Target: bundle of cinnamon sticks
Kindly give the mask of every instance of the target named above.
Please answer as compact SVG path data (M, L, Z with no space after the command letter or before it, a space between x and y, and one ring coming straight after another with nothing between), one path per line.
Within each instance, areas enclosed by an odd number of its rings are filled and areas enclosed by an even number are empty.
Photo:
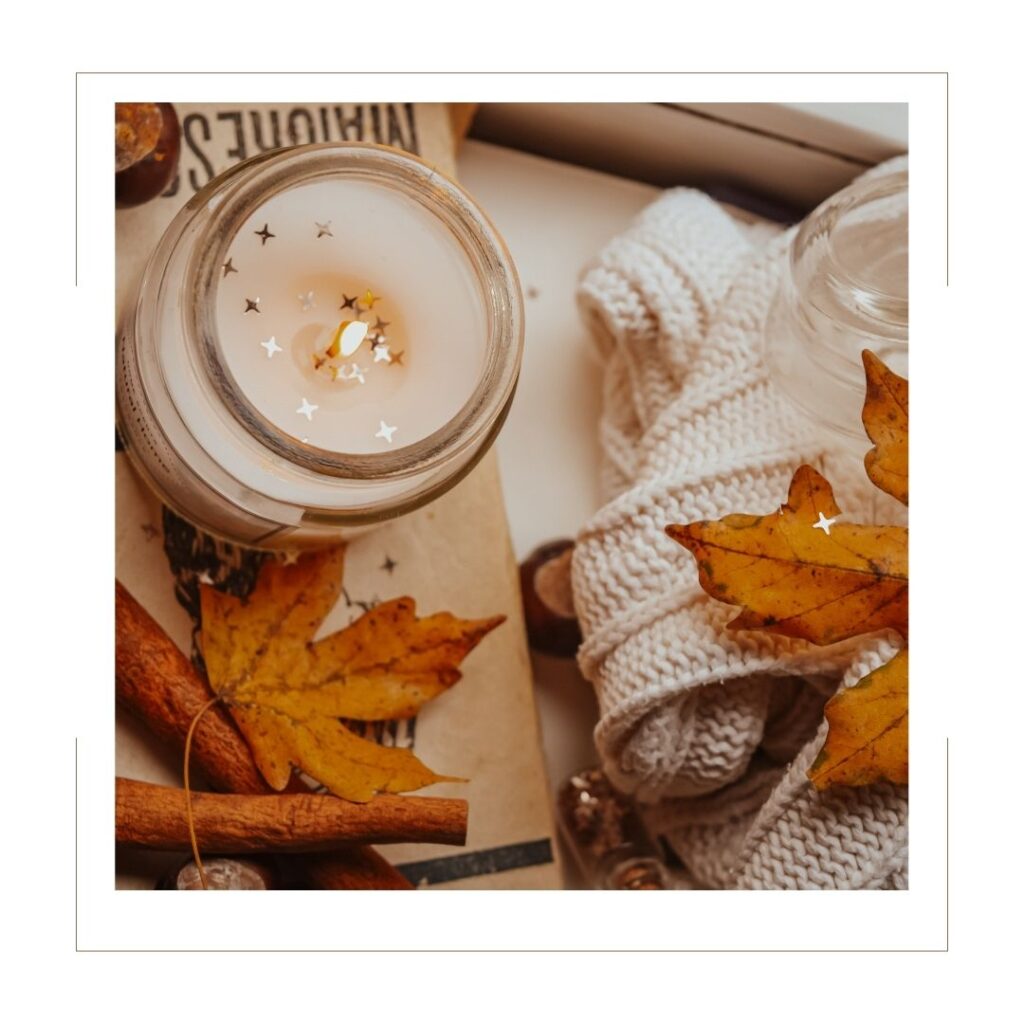
M287 879L289 887L333 889L408 889L411 884L367 843L424 842L464 845L469 807L465 800L381 795L365 805L311 792L297 775L282 794L271 791L260 774L247 744L225 710L213 706L201 717L193 733L190 761L218 792L192 794L194 824L200 850L209 853L272 855L278 877ZM154 735L181 754L192 719L210 699L210 691L188 659L119 581L116 585L116 682L118 702L148 726ZM116 839L120 846L186 851L190 847L184 790L118 778L116 793Z

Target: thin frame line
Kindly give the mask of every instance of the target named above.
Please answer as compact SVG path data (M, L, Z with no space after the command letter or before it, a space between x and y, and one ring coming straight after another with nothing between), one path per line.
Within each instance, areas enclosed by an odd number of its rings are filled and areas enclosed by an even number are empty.
M581 76L588 75L645 77L653 75L679 77L693 75L719 76L834 75L860 76L897 75L929 76L942 74L945 78L946 112L946 287L949 288L949 71L873 71L733 72L725 71L703 72L579 72L504 72L494 71L472 72L310 72L170 72L148 71L135 72L77 71L75 75L75 287L78 287L79 218L78 213L79 178L78 169L79 132L78 113L79 104L78 81L80 75L238 75L364 75L385 76L398 74L423 76L442 75L524 75ZM602 952L625 952L755 952L776 953L801 952L949 952L949 736L946 740L946 937L945 948L909 949L626 949L621 950L603 949L574 950L564 949L474 949L452 950L428 949L409 950L387 949L372 950L358 949L157 949L83 948L79 946L79 818L78 795L79 787L78 736L75 740L75 947L78 952L335 952Z

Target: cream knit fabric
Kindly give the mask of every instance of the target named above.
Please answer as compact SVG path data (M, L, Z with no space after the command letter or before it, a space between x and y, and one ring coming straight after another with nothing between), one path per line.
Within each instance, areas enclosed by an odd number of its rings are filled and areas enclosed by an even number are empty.
M825 473L848 520L905 522L905 510L872 487L856 461L826 453L820 431L793 411L771 383L761 356L761 333L789 238L768 227L743 228L703 193L683 189L667 192L601 253L582 279L577 297L605 371L601 436L606 504L580 533L573 561L573 586L584 639L578 661L599 697L601 717L594 736L610 779L647 806L646 819L675 849L697 886L717 888L902 888L906 886L907 788L888 784L816 793L804 775L824 740L823 705L838 683L850 684L895 653L889 637L880 636L825 648L757 632L726 632L736 609L711 600L699 587L693 557L664 534L664 525L719 517L730 512L768 513L784 502L795 467L807 461Z

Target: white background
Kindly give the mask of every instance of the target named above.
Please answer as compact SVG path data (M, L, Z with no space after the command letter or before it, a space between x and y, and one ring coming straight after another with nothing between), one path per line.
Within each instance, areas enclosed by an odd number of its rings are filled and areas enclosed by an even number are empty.
M977 2L957 22L940 3L915 17L894 4L731 4L718 15L676 7L671 13L632 0L598 25L582 11L521 3L460 18L432 5L283 9L259 5L173 13L131 5L116 17L94 4L53 17L52 9L30 9L7 30L7 133L4 228L9 316L4 354L9 615L5 668L8 787L5 921L12 1006L122 1020L299 1019L316 1013L376 1020L685 1018L899 1020L909 1017L1003 1019L1014 994L1019 826L1016 792L1020 673L1014 653L1020 568L1013 542L1019 438L1019 256L1019 129L1005 102L1017 93L1015 41L996 8ZM113 893L109 852L111 604L100 597L112 565L110 296L113 282L107 121L113 96L298 100L327 93L317 79L91 81L79 110L82 276L73 289L72 71L163 66L184 69L276 67L603 69L906 69L950 72L950 288L945 288L945 79L903 77L456 78L346 80L345 95L369 99L614 99L910 101L914 182L911 222L915 400L913 546L914 591L912 892L897 894L635 894L557 893L267 894L258 905L231 897L171 904L153 893ZM950 953L896 955L674 954L444 957L434 955L132 956L72 952L79 947L532 948L735 949L942 948L946 941L946 743L950 740ZM79 738L76 921L74 737Z

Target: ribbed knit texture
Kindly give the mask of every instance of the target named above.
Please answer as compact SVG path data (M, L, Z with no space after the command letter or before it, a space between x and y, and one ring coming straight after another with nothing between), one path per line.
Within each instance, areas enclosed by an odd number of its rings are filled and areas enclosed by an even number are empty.
M664 534L666 524L717 518L732 512L767 514L784 502L792 474L801 463L812 463L831 481L845 521L905 522L905 510L872 487L857 461L827 451L828 437L792 409L770 380L762 355L762 330L790 237L767 227L743 228L703 193L682 189L666 192L598 256L581 280L577 298L605 372L600 438L603 452L602 484L607 502L579 534L573 561L574 595L584 637L579 663L598 694L601 716L594 737L612 783L645 805L648 823L671 842L697 886L716 888L905 888L907 789L887 784L817 793L804 776L824 740L823 704L838 685L849 685L896 652L886 635L823 648L755 631L725 631L738 610L710 599L699 587L693 556Z

